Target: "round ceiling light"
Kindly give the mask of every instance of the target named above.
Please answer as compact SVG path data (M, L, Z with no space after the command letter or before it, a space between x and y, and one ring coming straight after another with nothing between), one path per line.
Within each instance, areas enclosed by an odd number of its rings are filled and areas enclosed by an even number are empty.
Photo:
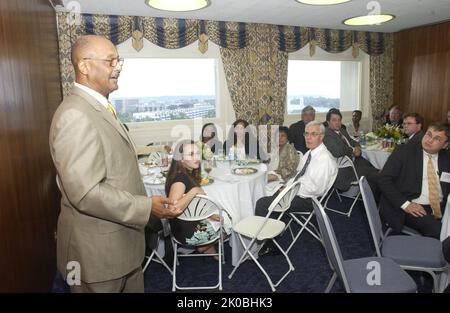
M202 9L206 7L210 4L210 0L146 0L146 4L153 8L161 10L170 11L190 11Z
M389 21L395 18L395 16L388 14L382 14L380 15L367 15L355 17L350 18L343 21L345 25L353 26L372 25L384 23Z
M339 4L351 1L352 0L295 0L298 2L303 4L314 5L330 5Z

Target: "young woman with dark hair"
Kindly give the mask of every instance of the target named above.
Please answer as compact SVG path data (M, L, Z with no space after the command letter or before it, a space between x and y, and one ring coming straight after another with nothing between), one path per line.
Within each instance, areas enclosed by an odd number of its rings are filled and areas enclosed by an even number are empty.
M194 197L199 194L205 194L204 190L200 187L201 175L201 162L200 149L193 141L187 140L179 143L174 150L174 156L168 172L165 189L168 198L176 202L176 206L184 211ZM214 213L210 218L200 221L186 221L175 218L170 220L171 230L175 238L180 242L187 244L196 245L198 252L205 253L215 253L216 251L214 244L202 245L203 242L208 242L214 233L210 220L216 221L220 221L220 216Z

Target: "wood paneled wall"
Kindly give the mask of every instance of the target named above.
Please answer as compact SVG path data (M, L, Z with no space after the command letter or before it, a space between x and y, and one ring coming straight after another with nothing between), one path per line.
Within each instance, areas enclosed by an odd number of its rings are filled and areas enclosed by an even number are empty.
M401 106L404 112L417 112L424 116L426 124L435 121L445 121L447 110L450 109L450 22L440 24L416 28L403 31L396 33L394 37L395 42L394 55L394 99L395 103Z
M55 174L49 151L48 134L52 116L62 98L60 85L55 13L47 0L1 0L0 5L0 171L0 292L46 292L50 290L56 267L55 262L55 243L54 234L59 206L59 197L55 181Z

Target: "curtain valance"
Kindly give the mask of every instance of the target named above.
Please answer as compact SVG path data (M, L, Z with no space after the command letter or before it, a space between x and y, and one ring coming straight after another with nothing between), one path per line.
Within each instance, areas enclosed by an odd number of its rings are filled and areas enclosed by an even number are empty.
M119 44L133 36L133 46L138 52L143 46L143 38L161 47L171 49L175 49L184 47L198 40L200 51L205 52L208 47L204 45L209 40L222 47L230 49L237 49L245 47L248 41L246 27L246 23L232 22L223 22L200 20L188 20L182 19L149 17L83 14L78 18L80 22L77 33L78 35L89 34L93 34L102 35L108 38L115 44Z
M388 34L373 32L367 32L343 30L337 30L317 28L286 26L278 25L278 48L282 51L289 52L293 52L303 48L306 44L310 43L310 54L313 55L317 46L326 51L332 53L340 53L352 47L352 53L355 58L358 54L358 48L372 56L383 54L385 50L385 36Z

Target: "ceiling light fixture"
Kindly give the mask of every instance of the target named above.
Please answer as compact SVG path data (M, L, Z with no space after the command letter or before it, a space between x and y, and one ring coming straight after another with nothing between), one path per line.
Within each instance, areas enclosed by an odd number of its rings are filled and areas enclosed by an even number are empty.
M360 16L349 18L343 21L343 24L351 26L373 25L376 25L387 22L395 18L395 16L394 15L386 14L383 14L379 15L368 15Z
M190 11L202 9L210 5L210 0L146 0L145 3L151 7L156 9L168 11Z
M303 4L314 5L330 5L339 4L351 1L352 0L295 0L298 2Z

